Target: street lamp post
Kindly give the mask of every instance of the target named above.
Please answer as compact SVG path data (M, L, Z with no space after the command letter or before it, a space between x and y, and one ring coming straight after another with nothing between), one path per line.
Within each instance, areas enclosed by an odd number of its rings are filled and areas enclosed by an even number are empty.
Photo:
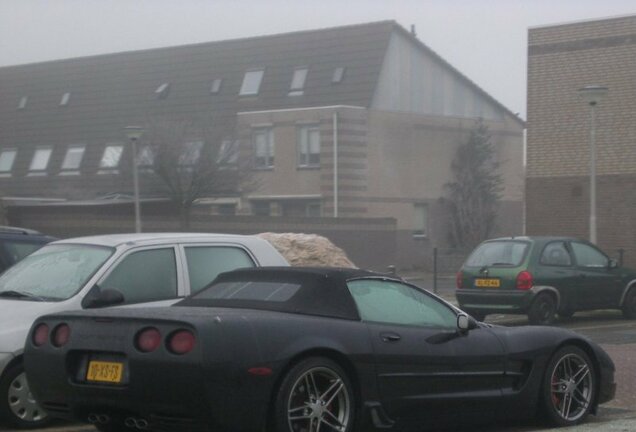
M589 241L595 245L597 241L596 194L596 106L608 92L608 88L596 85L588 85L578 90L579 94L582 98L590 107L590 140L589 144L590 160L590 200L589 223Z
M141 224L139 193L138 173L137 164L137 143L143 133L143 128L136 126L128 126L124 128L125 133L131 144L132 162L133 183L134 195L135 225L135 232L140 233L142 229Z

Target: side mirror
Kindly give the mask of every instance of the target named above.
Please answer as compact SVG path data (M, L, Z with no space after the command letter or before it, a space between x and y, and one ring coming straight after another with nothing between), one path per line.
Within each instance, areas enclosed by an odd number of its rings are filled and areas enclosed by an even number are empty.
M82 307L87 309L90 308L97 308L116 305L124 302L124 295L119 290L113 289L101 289L99 286L95 285L84 298L82 302Z
M608 264L608 268L611 269L615 269L619 267L618 261L615 259L609 259Z
M469 331L478 327L477 323L471 316L461 313L457 317L457 328L460 333L465 333Z

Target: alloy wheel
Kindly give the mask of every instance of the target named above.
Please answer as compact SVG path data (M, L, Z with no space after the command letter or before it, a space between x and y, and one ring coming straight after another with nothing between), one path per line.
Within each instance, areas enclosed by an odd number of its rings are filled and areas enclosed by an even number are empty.
M309 369L298 378L293 385L287 403L287 419L290 430L297 432L330 432L335 431L339 432L347 430L348 424L352 421L351 417L352 407L346 383L338 373L330 368L320 366Z
M592 371L585 359L574 353L570 353L563 356L556 364L552 371L550 380L551 386L551 401L554 411L565 421L569 423L575 422L586 415L592 402L593 390L593 382Z

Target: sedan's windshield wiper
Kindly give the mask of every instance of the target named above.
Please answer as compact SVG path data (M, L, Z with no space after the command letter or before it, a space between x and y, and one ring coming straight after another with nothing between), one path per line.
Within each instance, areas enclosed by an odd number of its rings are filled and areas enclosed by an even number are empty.
M26 292L22 292L13 290L9 290L5 291L1 291L0 293L0 297L15 298L24 298L32 300L41 301L45 301L46 299L44 297L38 296L34 294Z

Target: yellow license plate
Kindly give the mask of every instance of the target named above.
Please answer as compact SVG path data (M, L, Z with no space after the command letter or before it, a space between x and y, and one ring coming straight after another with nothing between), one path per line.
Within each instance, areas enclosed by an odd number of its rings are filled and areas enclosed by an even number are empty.
M500 287L500 280L498 279L476 279L475 282L475 286L479 287L498 288Z
M118 362L91 361L90 360L86 377L87 381L114 383L120 383L122 379L123 369L123 364Z

